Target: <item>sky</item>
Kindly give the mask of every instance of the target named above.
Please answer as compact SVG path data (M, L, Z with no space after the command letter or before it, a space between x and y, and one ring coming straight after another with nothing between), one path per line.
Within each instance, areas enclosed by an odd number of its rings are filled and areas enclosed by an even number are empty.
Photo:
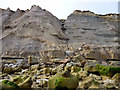
M97 14L103 14L114 13L118 13L118 4L119 0L97 0L99 1L95 0L0 0L0 8L1 8L5 9L9 7L12 10L16 11L18 7L19 8L22 10L30 9L32 5L38 5L42 8L47 10L52 13L52 14L60 19L65 19L75 10L83 10L81 11L87 10L91 11Z

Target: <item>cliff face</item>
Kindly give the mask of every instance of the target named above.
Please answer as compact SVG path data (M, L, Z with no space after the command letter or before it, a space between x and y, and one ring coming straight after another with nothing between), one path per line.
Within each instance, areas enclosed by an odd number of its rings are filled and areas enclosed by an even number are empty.
M41 50L42 46L45 48L45 44L49 44L47 45L53 44L66 43L66 39L67 39L64 33L62 32L61 27L60 21L54 16L49 12L40 8L39 6L34 6L36 5L32 6L30 10L26 11L22 11L18 9L16 12L12 12L11 14L11 10L6 10L1 14L4 14L2 18L3 22L1 23L3 23L2 40L2 50L5 51L21 51L23 52L28 51L37 52Z
M24 10L17 9L17 11L13 11L8 8L7 10L3 9L0 9L0 16L1 16L0 20L2 20L2 35L0 38L1 43L2 41L2 47L1 47L3 52L2 55L23 55L25 53L31 54L30 52L34 53L39 53L40 50L52 47L57 48L55 46L63 44L72 44L83 43L97 45L118 45L118 19L118 15L116 14L101 15L97 15L92 12L88 11L83 11L75 10L72 14L68 16L67 20L58 20L58 18L53 15L48 11L39 7L40 6L35 6L32 6L30 10L22 11Z
M118 44L117 40L118 42L117 31L118 26L117 22L118 23L117 19L118 15L109 15L111 16L107 15L103 16L101 15L97 15L89 11L85 11L83 12L77 10L75 11L70 15L68 17L66 21L64 26L66 27L66 32L65 32L69 39L71 39L67 42L70 43L77 43L79 42L84 43L84 42L88 44L103 45L116 45Z

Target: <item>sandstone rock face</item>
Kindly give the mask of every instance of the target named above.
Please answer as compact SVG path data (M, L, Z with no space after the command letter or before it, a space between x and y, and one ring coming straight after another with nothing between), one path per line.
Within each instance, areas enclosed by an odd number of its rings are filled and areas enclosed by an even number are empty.
M112 18L106 18L110 16L108 15L105 16L97 15L89 11L85 11L81 12L82 11L76 11L74 12L70 15L68 17L66 21L65 20L65 25L64 25L66 29L66 32L65 32L69 39L68 43L78 43L78 42L90 44L103 45L111 45L115 44L116 45L118 44L117 39L117 22L118 24L117 19L118 15L111 15Z

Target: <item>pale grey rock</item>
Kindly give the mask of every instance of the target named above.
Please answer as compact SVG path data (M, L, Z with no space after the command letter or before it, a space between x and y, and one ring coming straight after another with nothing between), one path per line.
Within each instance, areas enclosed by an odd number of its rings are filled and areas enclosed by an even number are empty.
M15 11L10 10L9 8L6 10L0 9L3 12L0 12L0 20L2 20L3 26L2 32L2 36L0 36L0 44L2 44L2 55L17 56L28 57L26 56L32 55L41 57L40 56L40 51L43 50L50 50L48 49L57 50L64 50L68 51L70 50L80 48L77 50L82 50L81 46L78 44L89 44L98 46L105 45L114 45L110 47L114 48L115 45L115 50L120 47L119 46L119 37L117 36L119 31L117 30L118 28L118 14L97 15L92 12L88 11L83 11L83 12L78 10L74 11L71 15L68 16L67 20L60 20L49 12L50 11L45 10L38 6L34 5L33 5L30 10L22 10L18 9ZM71 54L67 52L68 55L72 55ZM62 58L64 58L63 55Z
M68 43L76 43L80 42L83 43L85 42L86 44L103 45L116 45L119 43L115 41L115 38L117 38L117 33L116 31L118 27L117 28L117 23L118 23L116 18L118 17L117 13L114 17L114 15L110 15L112 18L112 22L110 18L106 19L108 18L104 18L108 15L104 16L97 15L89 11L87 13L87 11L85 12L75 12L68 16L67 20L65 21L65 25L64 25L66 29L66 32L65 32L69 39ZM109 18L109 15L108 16Z
M31 7L30 11L23 13L19 10L17 10L14 14L14 16L18 17L19 16L21 17L17 18L14 21L12 18L11 23L8 23L9 25L7 29L3 29L2 39L3 53L5 53L7 51L12 52L13 50L13 54L8 54L11 55L16 55L15 51L18 51L20 54L20 51L22 51L21 56L27 56L31 54L38 55L39 57L39 53L36 52L38 52L42 49L46 48L46 46L43 46L44 44L49 45L53 45L55 42L55 44L64 43L62 44L66 43L66 40L67 38L63 32L62 33L60 21L54 16L49 12L47 11L45 11L38 6L35 6L35 5ZM20 16L20 14L23 14L23 15ZM13 17L12 15L11 18ZM11 27L13 28L8 28ZM8 16L10 16L9 14ZM5 20L7 20L6 18Z

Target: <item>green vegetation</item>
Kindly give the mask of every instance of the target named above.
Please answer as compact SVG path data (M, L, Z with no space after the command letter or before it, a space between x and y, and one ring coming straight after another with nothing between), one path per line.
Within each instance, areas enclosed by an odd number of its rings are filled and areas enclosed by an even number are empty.
M62 72L60 73L58 73L54 76L49 79L48 84L48 88L54 88L55 90L59 90L62 89L60 90L67 88L65 89L69 88L67 89L73 88L77 88L78 84L78 79L70 74L71 75L64 75L66 76L62 75L66 73Z
M2 84L2 88L19 88L19 86L13 82L11 82L7 80L4 80L0 83Z
M114 74L119 73L120 73L120 67L114 67L108 66L98 65L97 63L97 69L101 76L102 75L108 76L112 77Z

